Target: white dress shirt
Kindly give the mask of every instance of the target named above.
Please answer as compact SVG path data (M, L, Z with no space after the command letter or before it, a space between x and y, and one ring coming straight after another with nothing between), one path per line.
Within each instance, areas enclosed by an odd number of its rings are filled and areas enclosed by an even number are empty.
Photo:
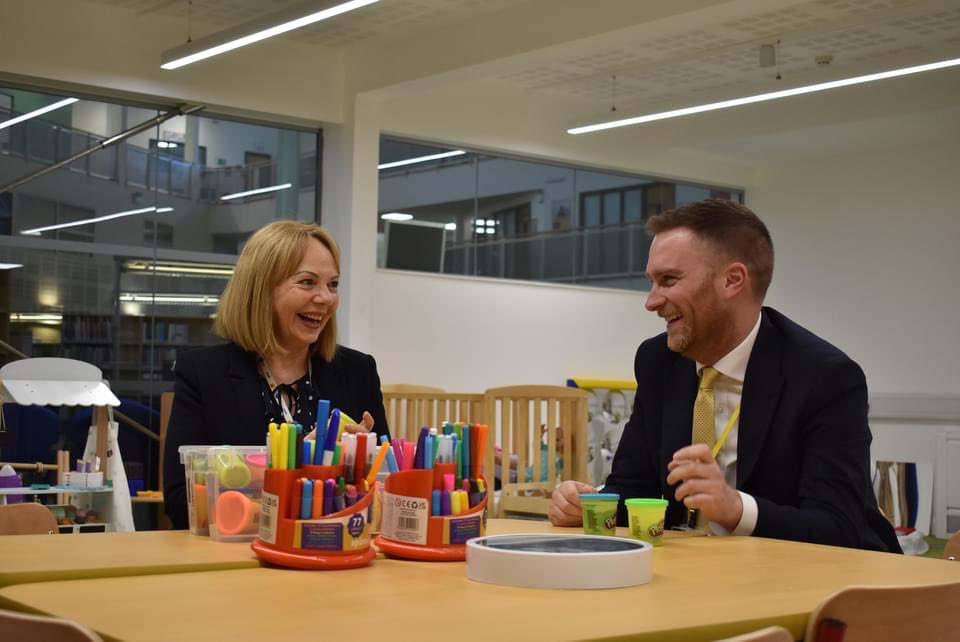
M741 343L711 366L720 373L714 383L715 415L715 436L718 441L730 418L741 402L743 384L750 355L758 334L761 318L759 317L754 327ZM717 457L717 461L728 485L736 489L737 465L737 452L739 417L732 428ZM728 531L718 524L710 521L710 530L716 534L751 535L755 529L758 513L757 502L753 496L738 490L743 504L743 512L739 522L733 531ZM696 367L698 376L705 365L697 362Z

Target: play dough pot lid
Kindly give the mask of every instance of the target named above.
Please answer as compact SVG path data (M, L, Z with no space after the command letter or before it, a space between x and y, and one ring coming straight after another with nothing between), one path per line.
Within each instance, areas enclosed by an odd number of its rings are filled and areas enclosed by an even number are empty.
M467 578L476 581L502 585L533 588L588 589L625 587L648 583L652 577L652 545L642 541L617 537L551 534L511 534L480 537L469 540L466 545Z

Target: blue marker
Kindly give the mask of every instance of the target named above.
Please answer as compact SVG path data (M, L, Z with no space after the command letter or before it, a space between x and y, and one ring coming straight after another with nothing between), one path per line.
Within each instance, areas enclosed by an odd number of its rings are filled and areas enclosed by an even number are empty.
M317 443L314 441L304 440L302 443L302 457L301 461L303 465L308 465L312 463L312 453L311 446Z
M432 490L431 511L431 516L441 516L441 490Z
M314 464L321 464L323 456L324 447L326 440L327 428L330 406L330 400L318 400L315 439L317 446L314 453Z
M331 414L329 427L326 436L323 452L323 456L322 461L323 465L328 465L332 464L333 456L336 447L336 443L339 430L340 416L340 409L334 409Z
M312 515L313 482L309 480L306 480L303 485L301 504L301 512L300 510L301 519L311 519Z
M433 469L433 445L434 441L430 435L427 435L423 442L423 452L422 469Z

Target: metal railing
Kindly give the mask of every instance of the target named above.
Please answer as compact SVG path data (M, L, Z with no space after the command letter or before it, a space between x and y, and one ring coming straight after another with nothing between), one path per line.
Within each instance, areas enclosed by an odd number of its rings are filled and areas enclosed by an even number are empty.
M545 232L521 237L461 241L447 244L444 256L444 273L552 282L585 284L616 279L637 280L637 288L646 286L646 265L651 238L644 228L644 222L633 222L570 230Z

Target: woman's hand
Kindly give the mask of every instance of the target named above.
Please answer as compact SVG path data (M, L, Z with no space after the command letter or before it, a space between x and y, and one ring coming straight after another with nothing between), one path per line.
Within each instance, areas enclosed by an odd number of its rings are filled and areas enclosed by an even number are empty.
M364 432L365 433L370 432L374 426L374 420L371 414L365 411L362 416L360 423L354 424L345 424L343 428L345 432L356 433Z

